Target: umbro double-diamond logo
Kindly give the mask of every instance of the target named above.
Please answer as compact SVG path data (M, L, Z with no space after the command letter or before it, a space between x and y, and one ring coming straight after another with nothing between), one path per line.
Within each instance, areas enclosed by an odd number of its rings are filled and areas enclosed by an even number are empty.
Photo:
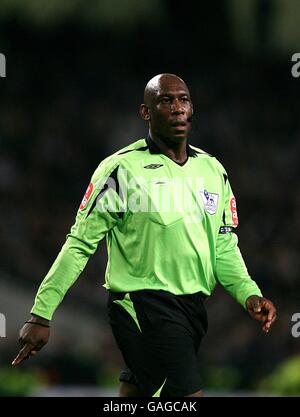
M156 169L164 165L162 164L151 164L144 166L144 168L149 169Z

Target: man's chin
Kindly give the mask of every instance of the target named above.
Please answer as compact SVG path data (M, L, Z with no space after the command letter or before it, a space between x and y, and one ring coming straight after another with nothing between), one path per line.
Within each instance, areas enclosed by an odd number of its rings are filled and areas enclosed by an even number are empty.
M190 129L186 128L188 127L184 127L178 126L180 127L173 128L170 132L170 138L173 142L180 143L186 140L187 140Z
M182 143L187 140L188 136L186 131L184 132L169 132L168 134L159 136L160 140L162 140L165 144L170 145L178 144Z
M187 137L186 133L182 134L184 133L179 133L177 134L172 134L170 138L172 142L180 143L186 140L187 138Z

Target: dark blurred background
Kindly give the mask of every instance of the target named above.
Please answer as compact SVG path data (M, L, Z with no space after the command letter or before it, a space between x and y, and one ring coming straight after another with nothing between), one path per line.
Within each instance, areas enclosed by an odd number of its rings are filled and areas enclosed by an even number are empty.
M219 287L208 301L209 330L198 358L207 392L261 392L273 395L290 394L300 395L300 340L291 336L292 314L300 311L299 193L300 109L300 79L291 75L291 56L300 50L300 2L296 0L217 0L209 2L158 0L54 0L50 2L42 0L18 1L0 0L0 52L6 56L6 78L0 78L0 187L1 209L0 238L0 312L6 316L7 338L0 338L0 395L48 395L51 390L67 394L63 387L77 387L82 394L85 387L96 393L116 392L122 359L117 349L107 322L106 305L107 294L102 287L107 259L104 240L80 278L69 292L54 317L50 342L38 356L15 370L8 365L18 350L18 330L28 317L37 288L53 262L75 218L76 212L92 173L103 158L147 134L147 127L138 116L138 107L142 100L144 86L151 77L162 72L177 73L190 86L196 114L191 143L216 156L226 167L238 203L240 247L251 275L258 283L264 294L277 305L279 318L272 332L267 337L240 307Z

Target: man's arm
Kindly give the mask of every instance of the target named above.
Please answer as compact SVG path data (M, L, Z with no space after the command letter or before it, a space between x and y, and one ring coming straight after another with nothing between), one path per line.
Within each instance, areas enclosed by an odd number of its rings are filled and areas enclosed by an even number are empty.
M234 299L245 307L252 318L262 322L264 331L268 332L276 318L276 310L272 302L263 297L261 292L255 281L250 277L238 246L238 238L236 234L236 230L238 222L236 202L226 175L224 176L225 186L225 200L223 218L223 223L220 229L217 240L216 257L216 275L219 282Z
M114 181L111 176L115 170L102 168L100 166L93 176L90 184L84 196L77 213L76 221L67 237L66 241L48 273L39 287L31 313L44 318L51 320L54 312L64 297L67 291L73 284L84 269L90 257L96 250L99 242L106 234L110 230L116 225L119 220L117 206L119 197L114 188ZM116 203L114 207L111 203Z
M117 179L117 167L112 166L108 169L106 165L100 165L94 174L77 213L76 221L67 237L66 241L48 273L42 282L35 297L35 302L31 311L32 317L21 329L19 341L22 348L12 364L16 366L31 355L33 355L47 343L49 336L49 323L55 311L69 289L84 269L90 256L94 253L100 240L121 220L118 214L122 205L120 198L116 191L118 189L113 178Z

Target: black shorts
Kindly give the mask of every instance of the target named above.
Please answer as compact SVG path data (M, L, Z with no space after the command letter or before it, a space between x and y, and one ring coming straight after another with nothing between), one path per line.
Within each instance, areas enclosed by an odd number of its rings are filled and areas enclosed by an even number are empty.
M117 343L121 351L127 367L121 373L120 380L136 384L143 396L151 396L155 395L175 397L189 395L203 388L198 367L197 353L202 339L207 330L207 316L203 301L205 297L202 293L186 295L174 295L165 291L143 290L127 293L109 293L108 306L108 313L111 327Z

